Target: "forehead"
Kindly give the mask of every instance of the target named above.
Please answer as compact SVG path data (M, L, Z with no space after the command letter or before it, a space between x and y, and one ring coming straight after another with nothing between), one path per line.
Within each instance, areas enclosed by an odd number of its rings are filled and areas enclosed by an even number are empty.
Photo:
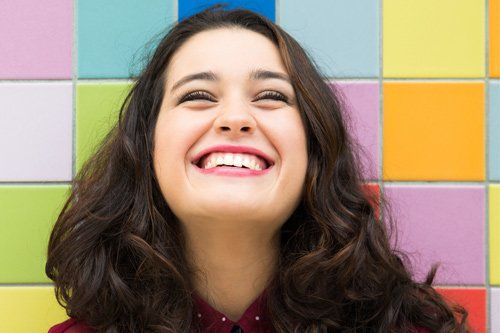
M218 73L223 77L230 78L236 78L247 77L249 72L258 67L263 67L267 69L286 73L281 57L277 48L268 38L256 32L241 28L221 28L201 32L196 34L187 40L174 54L167 68L167 85L170 89L175 80L188 74L209 70Z

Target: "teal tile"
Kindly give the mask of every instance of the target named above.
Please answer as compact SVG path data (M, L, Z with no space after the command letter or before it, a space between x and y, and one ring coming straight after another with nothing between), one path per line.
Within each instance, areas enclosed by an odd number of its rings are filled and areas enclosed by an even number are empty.
M96 0L84 0L78 2L78 78L126 78L137 75L140 70L143 56L157 45L160 34L164 33L176 19L176 15L174 11L174 0L108 0L104 1Z
M494 81L490 81L489 90L489 116L488 120L489 126L489 176L490 180L500 180L500 83L499 79Z
M379 1L353 0L318 0L314 1L292 0L288 0L279 2L278 11L278 23L302 44L315 60L323 74L329 77L377 77L379 73Z

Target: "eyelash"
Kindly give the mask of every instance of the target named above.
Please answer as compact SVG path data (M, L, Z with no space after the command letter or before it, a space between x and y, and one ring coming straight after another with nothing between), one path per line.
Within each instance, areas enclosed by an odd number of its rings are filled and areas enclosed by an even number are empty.
M209 94L203 91L195 91L189 93L185 95L179 100L179 104L183 102L190 101L198 99L202 99L211 101L213 102L214 100ZM265 99L269 98L282 101L286 103L288 103L288 98L284 95L278 92L274 91L267 91L262 95L260 96L259 100L261 99Z

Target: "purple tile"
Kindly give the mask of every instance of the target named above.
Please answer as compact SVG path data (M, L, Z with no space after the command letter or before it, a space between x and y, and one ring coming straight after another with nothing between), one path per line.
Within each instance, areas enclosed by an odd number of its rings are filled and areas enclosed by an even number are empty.
M18 0L14 1L0 1L0 39L1 43L0 52L0 79L62 79L71 78L71 58L73 27L73 1L49 0L42 1L34 0Z
M367 180L373 180L378 179L379 151L379 141L378 137L379 123L379 86L378 82L336 82L337 87L339 87L346 105L351 128L355 138L362 148L361 154L362 156L361 160L364 170L363 177Z
M24 83L6 83L0 84L0 181L68 181L72 179L72 82L44 83Z
M423 280L432 263L442 261L441 265L437 272L434 282L438 284L464 284L485 285L485 254L484 250L485 210L485 192L483 186L462 186L416 185L411 186L391 185L385 185L385 192L391 201L398 232L398 236L396 248L401 249L409 253L414 269L415 276L419 281ZM393 237L391 241L394 246L397 240Z

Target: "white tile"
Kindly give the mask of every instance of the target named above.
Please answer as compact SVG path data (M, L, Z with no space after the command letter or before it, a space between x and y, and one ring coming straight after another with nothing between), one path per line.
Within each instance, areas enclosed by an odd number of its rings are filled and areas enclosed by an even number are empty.
M491 320L491 333L500 332L500 288L496 287L498 288L492 288L491 291L490 314Z
M5 83L0 84L0 181L71 181L72 171L72 82L65 82L43 83L39 82Z

